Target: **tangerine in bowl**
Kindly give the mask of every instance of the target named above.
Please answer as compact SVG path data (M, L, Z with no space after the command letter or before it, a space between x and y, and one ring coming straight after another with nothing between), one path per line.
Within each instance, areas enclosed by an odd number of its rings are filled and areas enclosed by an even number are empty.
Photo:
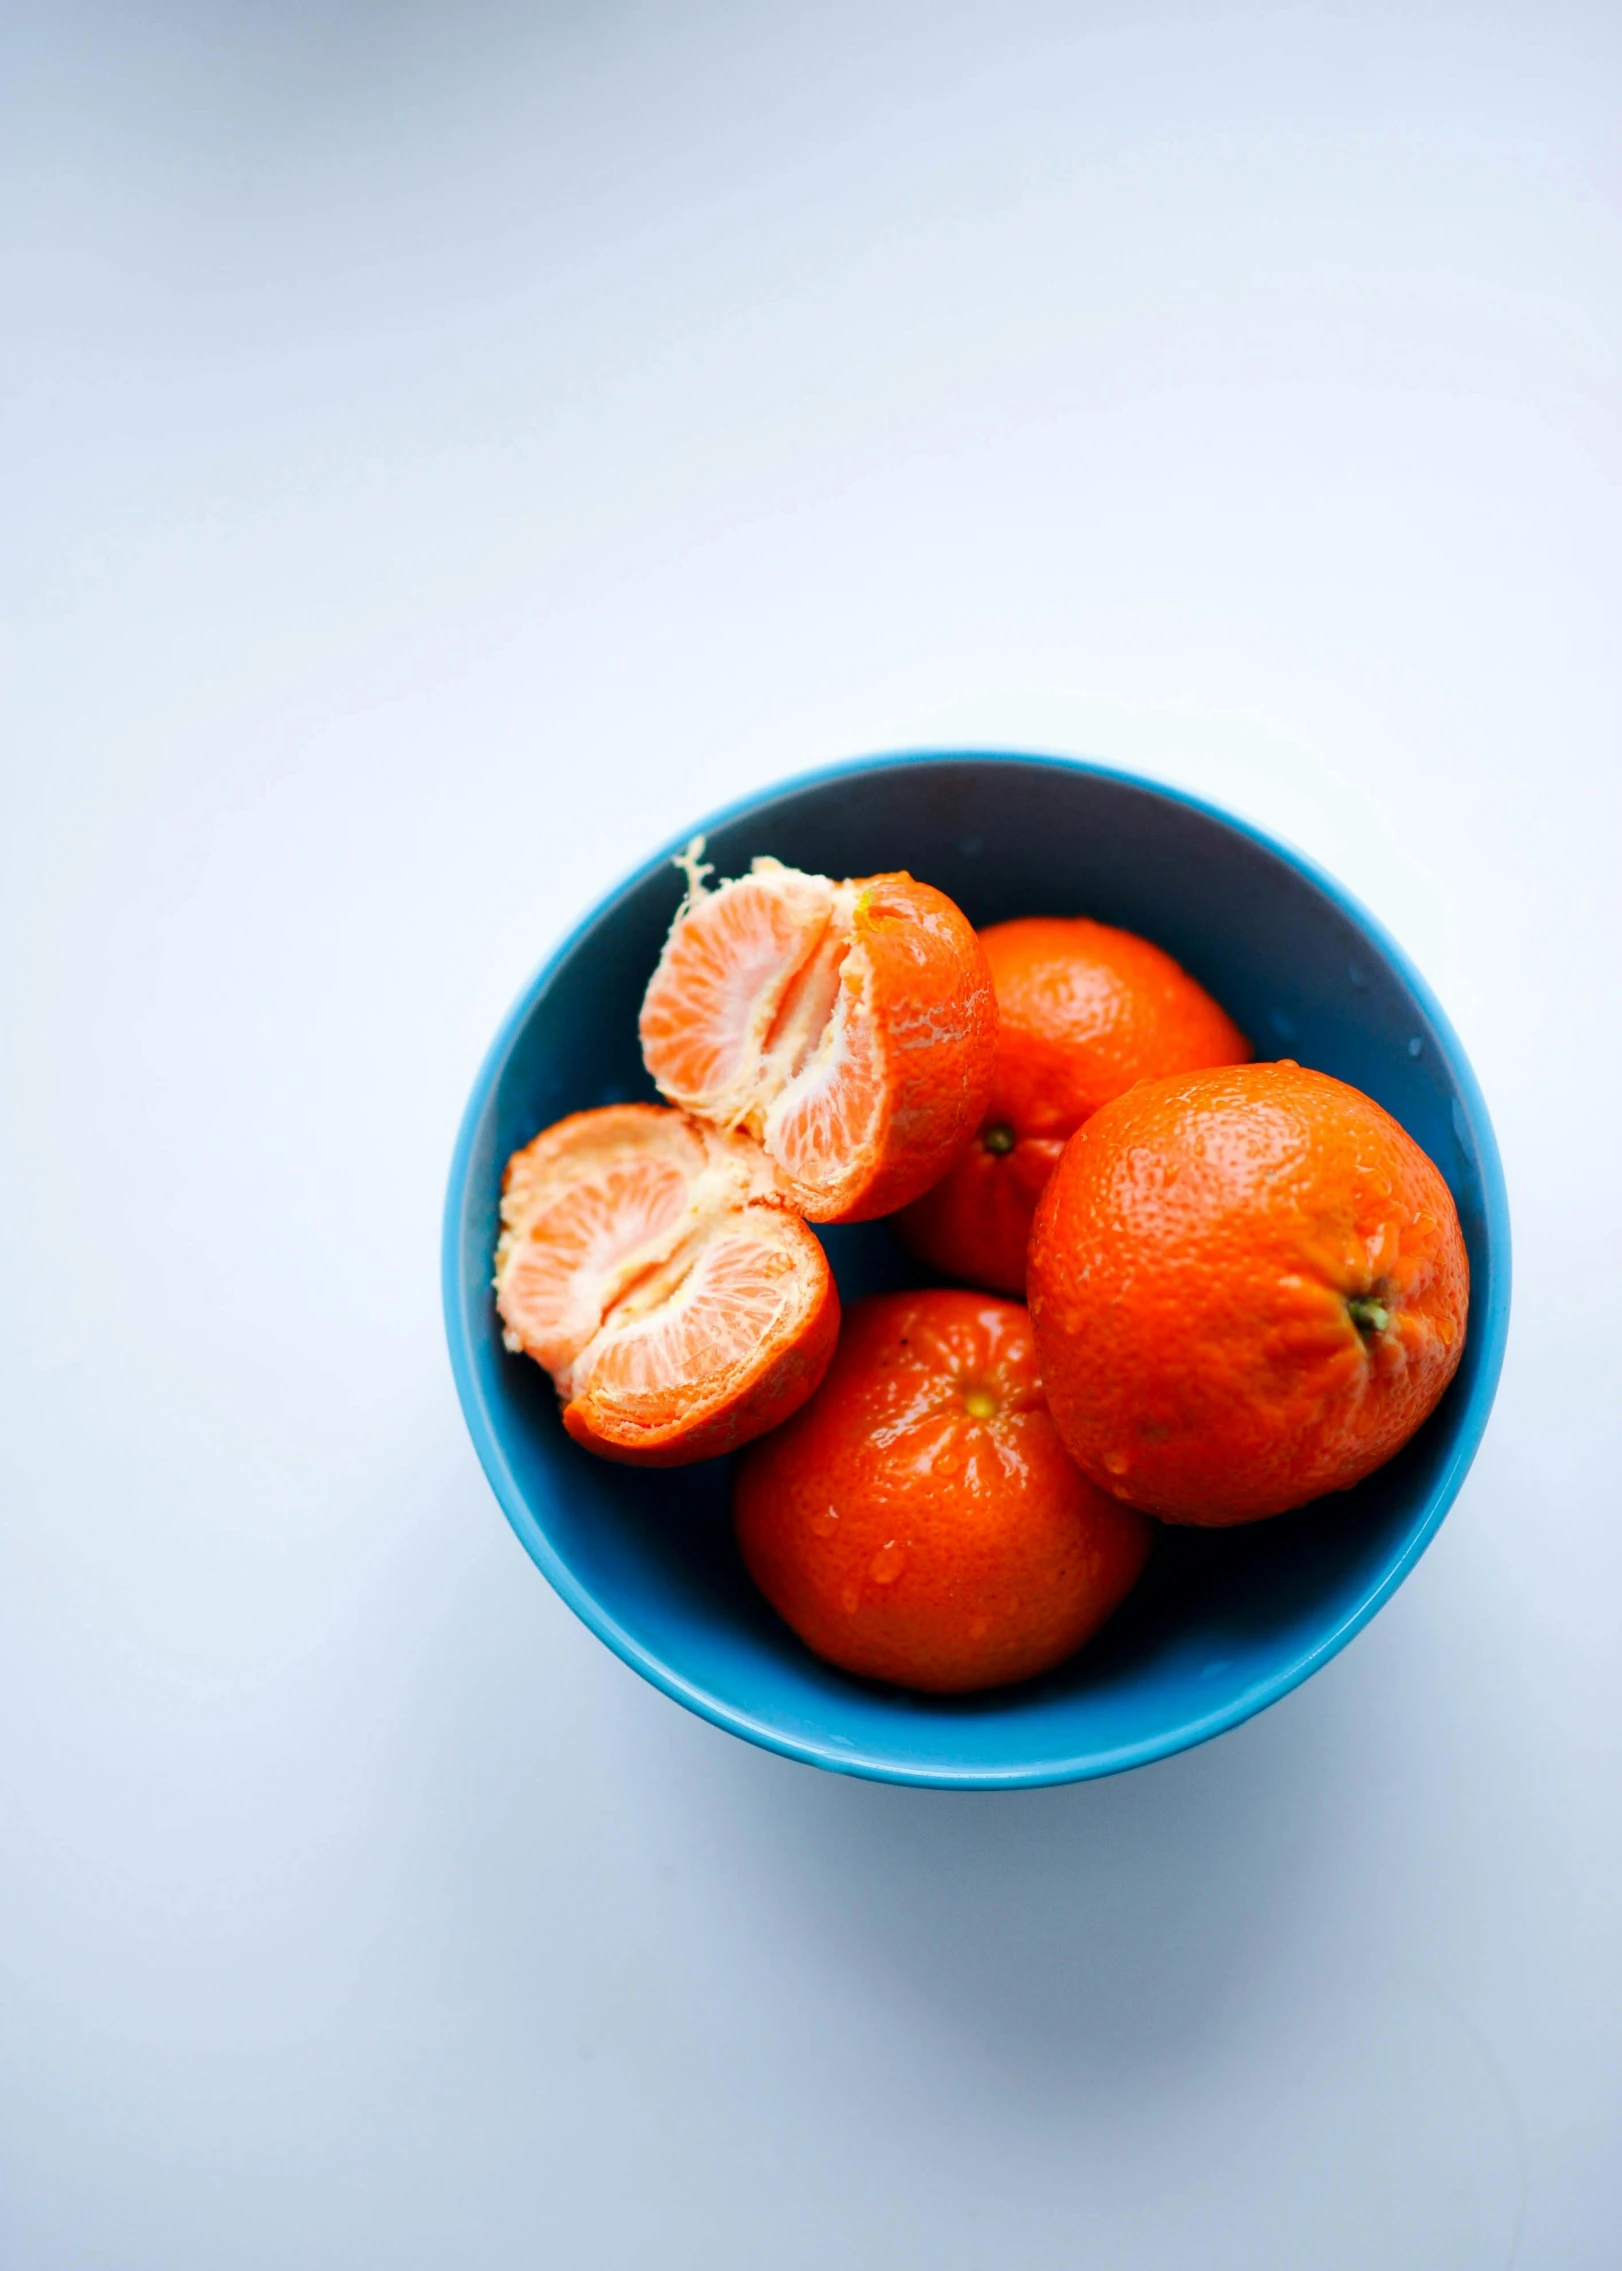
M1208 1740L1282 1697L1338 1652L1390 1597L1426 1548L1461 1486L1484 1430L1502 1362L1509 1308L1509 1217L1497 1147L1475 1077L1442 1009L1396 943L1330 876L1301 855L1198 798L1096 763L1001 752L940 751L868 758L769 789L700 824L717 873L740 875L761 855L818 876L907 872L949 896L978 929L1028 916L1085 916L1155 942L1219 1004L1263 1058L1289 1058L1367 1093L1424 1149L1451 1189L1469 1258L1470 1320L1462 1361L1440 1404L1397 1455L1348 1491L1237 1529L1156 1525L1147 1570L1097 1639L1037 1679L966 1695L916 1693L853 1676L811 1654L752 1584L733 1532L731 1458L653 1470L596 1459L566 1432L546 1372L506 1347L491 1281L505 1163L541 1129L591 1107L656 1101L638 1043L638 1011L684 892L679 843L657 853L576 928L518 998L478 1073L454 1153L444 1226L443 1287L452 1370L477 1453L519 1542L568 1604L622 1659L672 1698L738 1736L823 1768L907 1784L991 1788L1055 1783L1115 1773ZM882 1219L818 1226L843 1301L941 1283Z

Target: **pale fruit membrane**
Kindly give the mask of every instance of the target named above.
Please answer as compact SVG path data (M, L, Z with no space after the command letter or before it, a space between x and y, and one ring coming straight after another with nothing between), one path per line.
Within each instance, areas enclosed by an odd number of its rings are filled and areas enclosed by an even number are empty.
M707 892L697 865L689 870L690 886L644 1000L639 1024L645 1060L665 1096L711 1123L763 1135L766 1100L803 1074L824 1043L836 1012L853 889L758 858L750 874Z
M696 844L683 859L690 883L644 1000L639 1024L645 1063L664 1096L707 1124L756 1137L777 1167L791 1201L814 1222L853 1219L898 1205L945 1170L958 1143L973 1131L994 1048L995 1009L988 968L965 918L940 895L902 875L839 882L757 857L748 874L707 890ZM916 1188L899 1187L912 1170Z
M701 1441L693 1456L728 1447L754 1429L723 1426L724 1415L747 1397L771 1405L770 1425L810 1393L820 1375L804 1344L826 1338L830 1350L838 1308L822 1247L784 1202L772 1164L752 1140L701 1126L676 1110L627 1104L576 1114L545 1131L509 1161L503 1189L494 1285L507 1348L530 1355L553 1376L572 1432L618 1455L677 1456L683 1432L712 1422L725 1440Z

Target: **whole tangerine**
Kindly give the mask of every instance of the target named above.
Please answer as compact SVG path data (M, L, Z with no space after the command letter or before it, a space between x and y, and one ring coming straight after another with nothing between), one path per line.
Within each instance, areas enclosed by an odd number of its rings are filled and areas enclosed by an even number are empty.
M1028 1679L1063 1661L1091 1636L1131 1590L1147 1557L1151 1525L1093 1485L1067 1457L1042 1395L1029 1316L1021 1305L965 1291L937 1290L877 1296L852 1307L823 1386L794 1417L739 1458L734 1493L736 1533L748 1570L773 1606L810 1649L846 1671L919 1690L962 1693Z
M1467 1325L1468 1263L1455 1205L1439 1169L1393 1117L1355 1087L1287 1061L1236 1066L1143 1083L1098 1110L1072 1137L1038 1207L1029 1257L1031 1311L1043 1379L1058 1431L1083 1470L1119 1499L1171 1521L1216 1526L1272 1516L1357 1483L1394 1454L1432 1412L1460 1363Z
M991 1087L977 1133L941 1181L905 1211L898 1226L908 1247L943 1273L1012 1293L1024 1293L1028 1244L1035 1206L1071 1134L1100 1107L1141 1079L1248 1060L1251 1052L1245 1037L1216 1001L1162 949L1136 934L1086 918L1024 917L988 927L980 935L995 989L1000 1027Z

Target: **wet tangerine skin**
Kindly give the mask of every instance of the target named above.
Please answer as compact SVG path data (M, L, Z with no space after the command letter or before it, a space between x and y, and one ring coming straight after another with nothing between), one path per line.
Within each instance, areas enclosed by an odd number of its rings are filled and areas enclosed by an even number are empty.
M1244 1035L1214 1000L1170 956L1141 936L1085 918L1027 917L989 927L980 934L996 989L1000 1029L994 1074L979 1132L942 1181L909 1208L898 1226L911 1249L941 1272L1023 1295L1030 1232L1036 1204L1071 1134L1101 1106L1140 1079L1246 1061L1252 1052Z
M849 1222L877 1219L902 1207L937 1179L981 1119L995 1060L998 1021L994 990L980 941L959 909L945 894L903 872L870 878L858 906L854 932L871 972L870 1014L881 1040L888 1072L881 1128L872 1159L841 1189L837 1212L816 1201L804 1204L808 1220Z
M1438 1169L1392 1117L1363 1093L1326 1075L1284 1062L1242 1065L1143 1083L1100 1109L1072 1137L1039 1205L1028 1261L1031 1309L1043 1380L1059 1432L1083 1470L1122 1500L1170 1521L1217 1526L1272 1516L1355 1484L1394 1454L1433 1410L1461 1361L1467 1324L1469 1268L1454 1202Z
M928 1692L966 1692L1030 1678L1065 1660L1093 1634L1130 1591L1147 1557L1152 1525L1090 1484L1066 1455L1043 1399L1028 1314L1021 1305L962 1290L879 1295L850 1309L835 1357L820 1389L792 1420L739 1458L734 1489L735 1528L747 1567L769 1601L814 1652L851 1673Z

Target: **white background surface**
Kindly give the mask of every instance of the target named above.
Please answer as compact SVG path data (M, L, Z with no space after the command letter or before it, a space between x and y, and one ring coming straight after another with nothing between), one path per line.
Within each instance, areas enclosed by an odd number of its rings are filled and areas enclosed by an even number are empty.
M4 1408L0 1415L0 2260L9 2271L279 2271L288 2266L840 2271L1604 2271L1622 2259L1618 1742L1618 429L1622 20L1613 8L182 6L40 5L6 11L4 85ZM1472 1050L1503 1140L1519 1243L1512 1353L1484 1453L1437 1546L1377 1625L1305 1691L1217 1745L1107 1785L986 1799L847 1784L746 1749L647 1690L569 1618L509 1537L460 1428L436 1314L437 1213L456 1116L489 1031L531 966L602 887L706 808L776 776L878 745L976 739L1095 752L1222 797L1324 858L1417 954Z

